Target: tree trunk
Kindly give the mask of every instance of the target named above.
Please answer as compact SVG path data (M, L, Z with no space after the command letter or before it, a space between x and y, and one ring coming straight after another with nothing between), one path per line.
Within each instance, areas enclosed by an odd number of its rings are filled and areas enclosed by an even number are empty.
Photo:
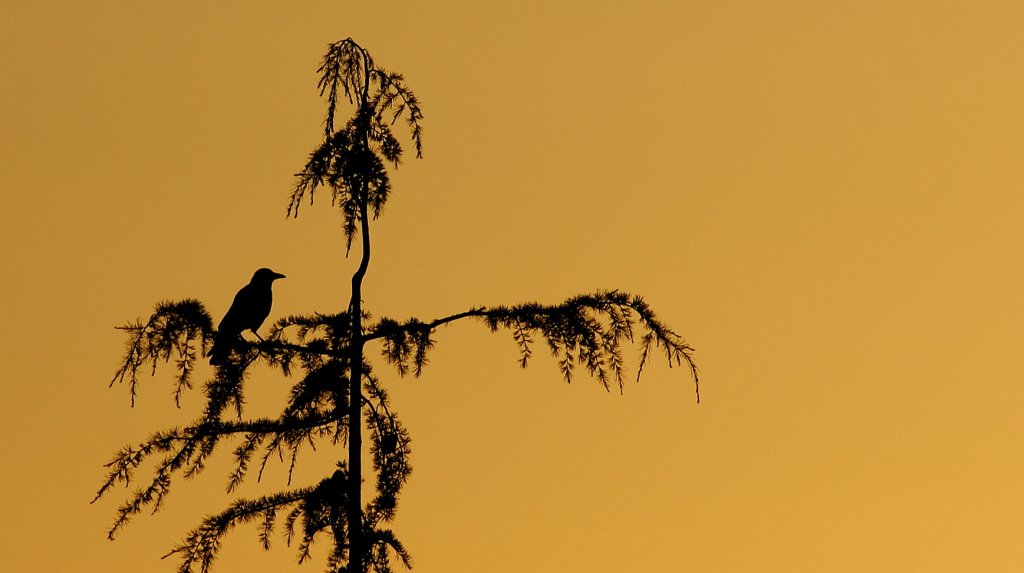
M361 490L362 477L361 462L361 380L363 368L363 342L361 302L361 284L367 270L370 258L370 243L368 213L368 191L364 182L358 198L361 224L361 242L362 250L360 264L352 278L351 298L349 311L350 315L351 335L349 365L350 374L349 387L348 463L349 479L347 522L349 541L349 570L360 573L364 572L365 552L363 536Z

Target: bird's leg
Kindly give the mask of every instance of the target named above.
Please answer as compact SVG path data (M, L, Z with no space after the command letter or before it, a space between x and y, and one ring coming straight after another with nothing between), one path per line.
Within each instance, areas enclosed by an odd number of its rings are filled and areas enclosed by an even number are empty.
M262 338L257 332L253 330L249 330L258 340L258 342L253 342L248 339L244 336L240 335L239 338L245 343L256 347L266 343L265 339Z

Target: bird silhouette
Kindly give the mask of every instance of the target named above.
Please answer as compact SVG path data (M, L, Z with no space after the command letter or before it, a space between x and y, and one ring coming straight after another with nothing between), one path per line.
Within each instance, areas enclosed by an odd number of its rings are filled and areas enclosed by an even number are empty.
M269 314L272 306L272 281L286 277L267 268L261 268L255 272L250 282L239 290L227 312L219 324L213 346L210 351L210 365L222 365L236 345L243 331L250 330L259 337L257 331Z

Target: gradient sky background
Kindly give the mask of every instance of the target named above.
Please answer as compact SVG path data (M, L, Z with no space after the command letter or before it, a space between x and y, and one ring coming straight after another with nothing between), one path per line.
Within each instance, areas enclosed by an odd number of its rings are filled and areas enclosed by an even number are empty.
M1018 2L714 2L314 2L267 7L267 3L7 2L0 28L0 156L3 352L0 546L6 571L173 571L178 563L159 557L206 513L226 506L224 464L177 489L160 515L139 517L113 544L104 539L119 497L89 505L115 449L196 417L196 395L175 410L168 376L144 379L138 406L129 410L126 387L107 388L124 342L115 326L148 314L158 300L197 297L220 319L236 290L262 265L283 272L272 316L343 309L354 261L345 258L336 212L325 202L284 219L292 178L319 140L323 109L314 73L327 43L352 36L385 68L403 73L426 109L425 160L408 160L395 177L395 192L375 230L375 253L365 288L366 307L377 315L430 319L477 305L558 300L602 287L641 293L695 348L704 379L700 406L685 371L656 364L619 396L582 377L568 387L545 355L521 371L513 341L470 322L445 329L423 379L402 379L379 366L412 437L414 470L394 527L414 556L415 571L849 571L1019 571L1024 569L1024 386L1020 385L1024 274L1024 107L1024 5ZM216 569L222 572L321 571L321 560L296 568L292 548L259 551L254 528L233 534ZM269 370L254 379L251 413L269 413L287 389ZM295 476L299 486L319 480L332 461L317 456ZM284 470L275 466L262 486L281 488Z

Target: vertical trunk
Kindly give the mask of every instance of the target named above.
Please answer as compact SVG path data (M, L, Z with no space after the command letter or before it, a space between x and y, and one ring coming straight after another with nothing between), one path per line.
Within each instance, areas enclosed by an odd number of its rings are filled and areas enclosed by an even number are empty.
M347 518L349 537L349 572L363 573L366 560L366 549L363 535L361 491L362 478L361 459L362 447L361 442L361 382L363 370L363 344L361 300L361 287L370 259L370 242L368 205L369 199L368 174L364 174L356 188L360 222L361 258L359 266L353 275L350 306L351 341L349 395L349 482ZM356 123L357 133L363 147L362 153L370 153L370 120L372 111L369 107L369 97L371 66L368 54L363 51L364 81Z
M358 267L352 275L352 298L348 307L352 327L349 359L348 406L348 505L347 513L348 531L348 571L362 573L366 559L366 549L362 535L362 341L362 277L366 276L370 261L370 233L369 194L364 181L358 195L360 232L362 252Z
M361 225L362 253L360 265L352 277L352 284L350 308L351 332L349 396L348 455L349 483L347 517L349 537L349 571L362 572L365 559L365 550L362 532L361 472L361 380L363 369L363 346L361 322L361 284L369 264L370 248L367 197L364 189L359 199Z

